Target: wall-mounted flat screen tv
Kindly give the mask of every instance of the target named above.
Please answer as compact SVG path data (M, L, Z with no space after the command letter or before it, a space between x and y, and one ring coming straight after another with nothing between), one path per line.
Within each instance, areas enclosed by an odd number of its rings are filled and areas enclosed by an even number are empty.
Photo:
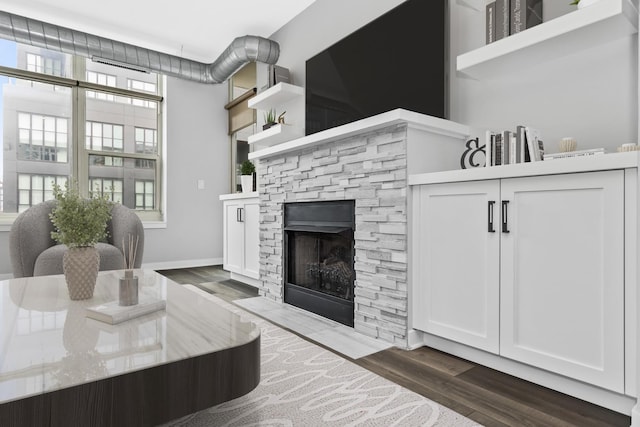
M442 118L446 116L446 84L447 0L408 0L306 61L306 135L310 134L398 108L404 109Z

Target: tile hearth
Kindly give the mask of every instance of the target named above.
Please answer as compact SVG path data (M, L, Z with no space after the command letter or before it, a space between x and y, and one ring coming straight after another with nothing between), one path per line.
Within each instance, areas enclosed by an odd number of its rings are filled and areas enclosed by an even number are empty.
M367 336L357 332L352 328L292 306L275 302L264 297L237 299L233 303L276 324L299 334L313 341L323 345L351 359L358 359L391 347L394 345Z

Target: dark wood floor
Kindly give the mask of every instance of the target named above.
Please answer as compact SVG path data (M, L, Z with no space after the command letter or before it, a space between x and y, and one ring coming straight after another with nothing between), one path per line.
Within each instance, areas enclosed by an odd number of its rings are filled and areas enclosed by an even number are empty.
M425 347L409 352L394 348L352 361L357 364L486 426L572 426L587 427L630 426L630 417L608 410L468 361ZM178 283L195 285L228 301L259 295L254 288L229 279L229 275L218 266L158 271Z

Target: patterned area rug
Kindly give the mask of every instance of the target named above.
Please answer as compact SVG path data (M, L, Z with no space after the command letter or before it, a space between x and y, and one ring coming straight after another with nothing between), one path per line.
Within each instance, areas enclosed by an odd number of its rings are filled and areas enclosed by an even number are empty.
M256 389L244 396L172 422L166 426L375 426L476 426L478 424L455 412L385 379L339 356L193 286L184 285L258 325L261 329L261 380Z

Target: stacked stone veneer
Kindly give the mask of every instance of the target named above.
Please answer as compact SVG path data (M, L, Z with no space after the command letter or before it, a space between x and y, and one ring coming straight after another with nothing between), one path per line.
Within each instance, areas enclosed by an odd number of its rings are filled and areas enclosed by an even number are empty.
M402 346L407 346L408 312L407 275L407 124L402 124L297 151L260 159L259 172L260 192L260 251L261 295L279 302L283 301L284 290L283 203L290 202L333 200L355 200L355 329L360 332Z

